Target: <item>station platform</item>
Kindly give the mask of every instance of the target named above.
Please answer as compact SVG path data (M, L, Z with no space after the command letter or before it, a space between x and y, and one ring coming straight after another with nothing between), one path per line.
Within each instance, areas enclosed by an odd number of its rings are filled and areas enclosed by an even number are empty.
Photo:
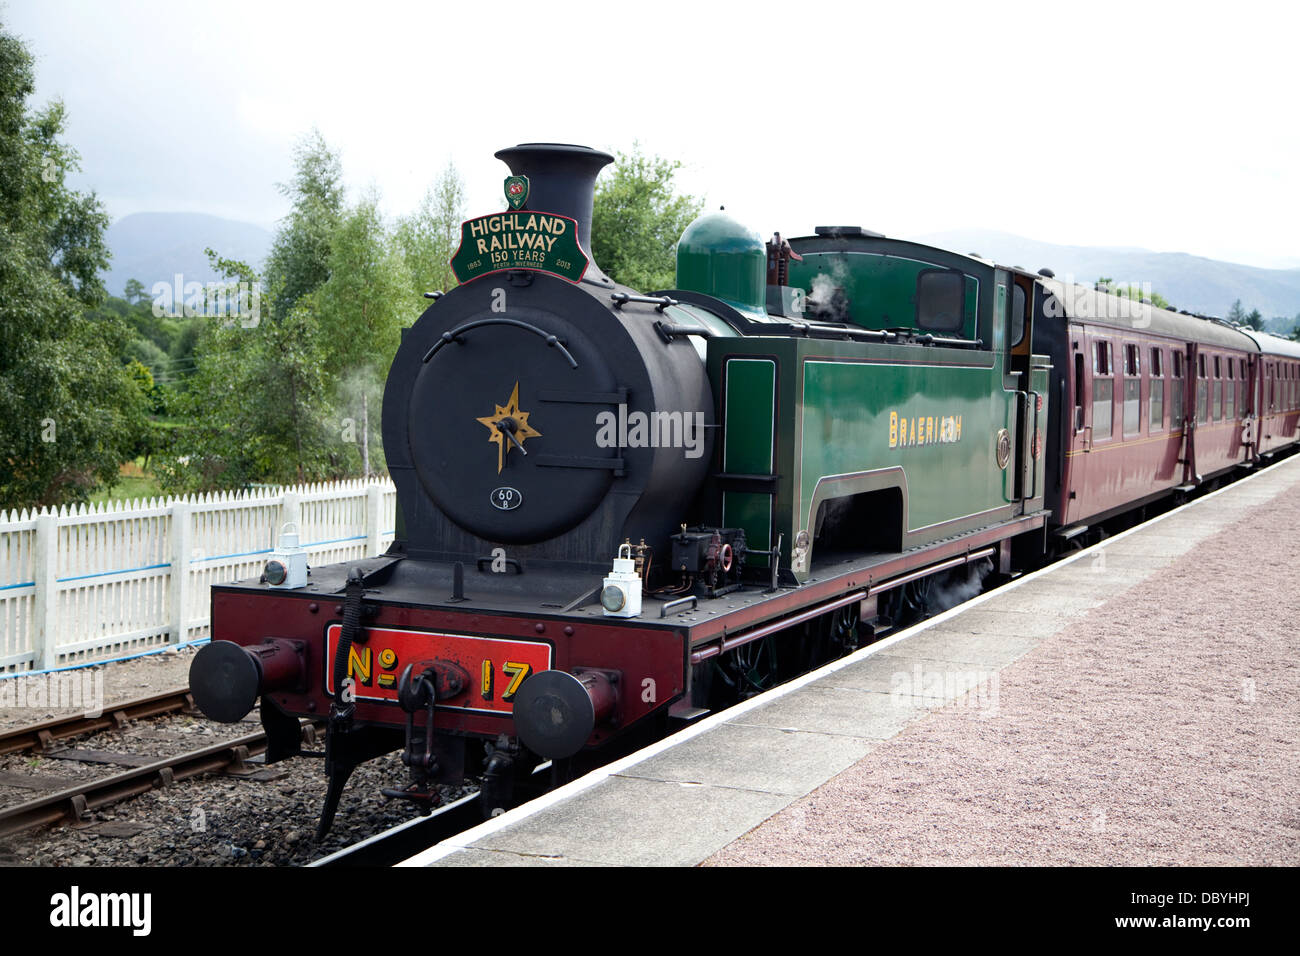
M1300 758L1300 641L1300 457L1294 457L717 715L407 860L403 866L696 865L1295 865L1300 862Z

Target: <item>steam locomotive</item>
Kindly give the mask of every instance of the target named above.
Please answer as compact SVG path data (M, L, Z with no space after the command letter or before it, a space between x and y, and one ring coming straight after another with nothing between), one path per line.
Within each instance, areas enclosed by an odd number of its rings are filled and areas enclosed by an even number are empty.
M1106 518L1197 487L1296 443L1300 350L1294 344L987 261L846 226L817 227L813 236L765 241L722 211L696 219L677 243L677 289L641 292L614 283L590 257L594 181L612 156L583 146L527 144L504 150L506 210L466 221L452 266L461 284L436 298L405 335L387 377L382 439L399 501L395 543L383 556L309 570L291 546L259 578L212 587L212 642L195 656L189 679L197 704L214 720L239 721L260 700L270 762L299 754L301 716L325 719L327 788L320 832L329 828L347 777L360 762L399 749L413 779L391 795L433 802L437 784L480 778L485 812L508 806L539 761L572 769L645 729L687 721L872 639L933 606L936 582L1009 574L1090 536Z

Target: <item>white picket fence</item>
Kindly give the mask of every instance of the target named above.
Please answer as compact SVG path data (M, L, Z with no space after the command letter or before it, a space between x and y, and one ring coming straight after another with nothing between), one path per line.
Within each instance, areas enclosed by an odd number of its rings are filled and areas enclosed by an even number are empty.
M324 565L381 553L393 540L396 496L389 480L358 480L245 493L225 493L18 513L0 512L0 673L59 667L190 642L208 636L211 584L258 576L284 524L297 523L310 565Z

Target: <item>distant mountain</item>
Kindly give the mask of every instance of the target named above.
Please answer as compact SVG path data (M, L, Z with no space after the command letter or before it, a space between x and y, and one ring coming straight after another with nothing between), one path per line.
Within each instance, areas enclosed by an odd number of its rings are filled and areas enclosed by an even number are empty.
M180 272L186 282L197 281L205 283L219 279L210 267L204 249L211 248L225 258L241 260L260 268L271 245L272 235L265 228L249 223L224 219L204 214L153 212L128 215L112 224L105 235L113 255L104 285L111 295L122 296L127 280L134 278L144 284L147 294L158 281L173 284L175 275Z
M1086 285L1105 275L1118 283L1145 283L1179 309L1224 317L1238 298L1247 312L1257 308L1266 319L1282 316L1290 320L1300 313L1300 268L1283 270L1258 268L1179 253L1158 253L1143 249L1072 246L1050 244L1000 232L980 230L959 230L919 236L916 241L963 253L975 252L1002 264L1020 266L1035 272L1044 266L1053 270L1059 280L1069 278Z

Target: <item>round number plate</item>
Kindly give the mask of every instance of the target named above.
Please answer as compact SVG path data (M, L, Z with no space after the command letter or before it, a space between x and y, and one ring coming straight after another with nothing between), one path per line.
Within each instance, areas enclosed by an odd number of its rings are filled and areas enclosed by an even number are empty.
M490 499L493 506L498 509L504 511L512 510L520 506L523 497L519 491L511 487L500 487L492 490Z

